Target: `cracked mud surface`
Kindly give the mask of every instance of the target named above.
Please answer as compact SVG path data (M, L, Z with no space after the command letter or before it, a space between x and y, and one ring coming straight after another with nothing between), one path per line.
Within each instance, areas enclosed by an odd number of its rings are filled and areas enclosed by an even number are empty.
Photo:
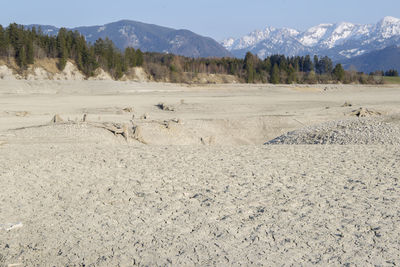
M8 231L0 230L0 253L5 264L20 263L27 266L62 265L108 266L113 265L219 265L234 264L251 265L310 264L327 265L398 265L400 257L400 200L399 169L400 149L390 146L302 146L190 147L157 147L114 145L107 146L78 144L72 147L66 144L30 145L7 144L0 147L0 181L2 185L0 216L1 222L10 223L22 222L24 226Z

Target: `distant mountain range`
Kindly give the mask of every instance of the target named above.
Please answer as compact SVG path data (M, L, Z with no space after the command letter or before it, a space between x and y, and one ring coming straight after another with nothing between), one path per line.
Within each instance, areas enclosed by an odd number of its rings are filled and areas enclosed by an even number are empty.
M198 35L188 30L177 30L156 25L127 20L122 20L117 22L107 24L100 26L80 27L68 29L73 31L77 31L84 35L87 41L94 43L97 39L101 38L105 39L107 37L112 40L117 47L122 50L128 46L141 49L143 51L169 53L191 57L227 57L233 55L217 42L211 38ZM26 27L41 27L43 33L51 35L56 35L60 29L56 27L45 25L29 25Z
M258 30L251 33L238 39L230 38L224 40L220 43L236 57L243 57L248 50L262 58L274 54L283 54L288 56L297 55L304 55L308 54L313 55L328 56L335 61L341 61L394 45L400 45L400 19L392 17L385 17L377 23L372 25L361 25L344 22L335 24L321 24L311 28L303 32L288 28L278 28L268 27L263 30Z
M354 69L358 71L361 71L365 73L369 73L377 70L381 70L386 71L390 69L394 69L400 71L400 47L396 46L392 46L382 49L383 50L378 50L368 53L346 60L342 61L343 65L346 69Z

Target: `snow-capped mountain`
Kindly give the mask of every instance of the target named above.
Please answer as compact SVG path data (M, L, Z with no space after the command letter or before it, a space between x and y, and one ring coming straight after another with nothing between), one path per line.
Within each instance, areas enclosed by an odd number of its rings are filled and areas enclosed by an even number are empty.
M345 22L333 24L321 24L302 32L293 29L285 28L280 29L268 27L261 31L258 30L251 33L238 39L230 38L221 42L222 45L236 56L243 57L248 50L262 58L274 54L284 54L289 56L311 54L330 56L334 60L346 59L390 46L400 44L400 19L392 17L385 17L374 25L364 25Z

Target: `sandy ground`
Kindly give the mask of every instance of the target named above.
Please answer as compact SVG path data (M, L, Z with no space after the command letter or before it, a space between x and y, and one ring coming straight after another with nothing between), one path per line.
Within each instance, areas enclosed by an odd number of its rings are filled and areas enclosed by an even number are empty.
M286 132L317 123L346 118L355 108L366 107L388 115L400 113L400 89L395 87L327 86L215 85L199 87L165 84L100 81L0 81L0 266L113 266L154 265L189 266L264 265L396 266L400 264L400 167L400 148L392 145L283 145L263 146L265 142ZM109 122L132 123L140 127L144 144L135 140L128 140L80 121L85 113L89 122L98 123ZM66 124L47 125L54 114L60 114ZM160 102L171 105L175 111L164 111L155 106ZM352 107L341 107L345 101L352 103ZM130 106L133 110L123 111Z
M353 110L360 107L375 109L385 114L400 113L399 87L374 87L323 85L306 87L302 86L240 85L182 86L171 84L143 83L103 81L0 81L0 132L5 130L48 123L54 114L59 114L65 120L80 121L84 113L88 114L88 121L99 122L106 121L128 123L134 114L136 123L141 126L145 141L150 144L165 145L193 145L202 144L201 140L211 140L211 144L230 145L257 145L289 131L322 122L344 118ZM155 106L161 101L176 108L174 112L163 111ZM178 119L182 122L174 125L173 122L167 130L163 122ZM133 107L133 113L122 111L127 107ZM346 101L353 105L350 107L341 107ZM148 120L139 119L143 114L147 114Z

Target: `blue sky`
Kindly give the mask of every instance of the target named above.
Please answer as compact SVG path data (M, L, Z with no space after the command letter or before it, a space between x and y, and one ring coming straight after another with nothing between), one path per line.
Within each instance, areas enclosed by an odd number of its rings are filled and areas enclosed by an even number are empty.
M12 22L16 22L20 24L43 24L69 27L99 25L123 19L135 20L175 28L191 30L199 34L212 37L217 40L221 40L226 37L238 37L256 29L262 29L266 26L287 27L303 30L321 23L346 21L356 23L375 23L385 16L392 16L400 18L400 0L301 0L201 0L197 1L189 0L143 0L139 1L131 0L71 0L65 1L43 0L21 0L17 1L5 0L0 10L0 24L7 25Z

